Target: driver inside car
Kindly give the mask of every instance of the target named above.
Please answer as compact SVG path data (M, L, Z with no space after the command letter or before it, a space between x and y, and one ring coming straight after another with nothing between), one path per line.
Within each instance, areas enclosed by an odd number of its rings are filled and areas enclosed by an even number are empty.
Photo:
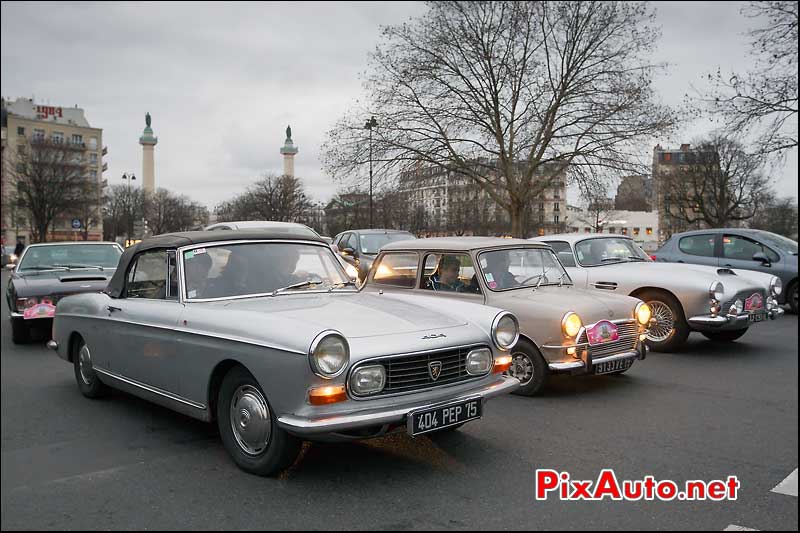
M502 252L490 252L483 255L486 259L486 266L484 269L484 276L486 281L490 288L508 289L519 285L514 275L509 271L510 261L508 253Z
M451 255L443 255L440 260L436 270L430 277L426 288L438 291L461 292L464 288L464 284L459 278L461 264L458 257Z
M196 254L190 258L186 259L184 264L186 272L186 287L188 298L202 298L206 296L209 279L209 275L212 265L212 261L208 253Z

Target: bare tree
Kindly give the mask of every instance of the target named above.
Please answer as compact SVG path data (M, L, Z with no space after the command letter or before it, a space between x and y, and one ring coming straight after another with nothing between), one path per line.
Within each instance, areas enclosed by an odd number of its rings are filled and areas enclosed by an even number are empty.
M76 208L94 188L96 195L97 183L91 176L87 164L83 157L83 152L70 144L52 139L39 138L33 137L25 144L17 147L13 156L8 159L6 171L10 179L12 201L27 213L29 220L33 242L46 242L50 231L54 223L75 212Z
M601 233L609 220L614 216L616 210L614 200L608 197L608 188L602 181L591 184L582 191L584 199L584 210L580 214L576 216L576 220L581 223L586 227L590 227L594 233Z
M695 148L687 154L687 164L676 167L672 173L663 176L664 186L669 192L670 216L688 225L704 225L710 227L726 227L732 223L751 219L757 211L763 193L769 182L763 171L767 159L763 153L748 153L738 140L721 134L715 134L707 140L699 142Z
M750 132L755 137L762 153L779 154L797 146L798 80L798 3L794 1L753 1L741 10L746 17L763 19L763 25L749 32L752 55L756 56L757 64L752 71L727 75L720 71L708 77L712 88L700 97L701 102L707 105L713 118L718 117L722 120L727 131Z
M185 231L195 229L208 223L209 214L207 208L191 200L185 195L177 195L163 188L159 188L148 198L147 207L147 217L148 225L153 234L157 235L163 233Z
M115 240L122 235L133 237L135 220L144 220L145 214L145 197L143 189L129 187L125 185L113 185L109 189L105 197L103 209L103 217L104 239L109 240Z
M764 196L762 205L750 222L748 227L772 232L792 239L797 240L798 236L798 207L796 199L788 197L780 198L776 198L773 191L768 191Z
M265 174L262 178L250 187L243 193L230 200L221 203L215 209L219 221L242 220L267 220L293 222L299 221L311 207L311 203L306 194L301 179L292 176Z
M640 141L664 131L675 122L672 112L654 102L651 84L655 67L645 59L658 36L651 11L643 4L622 2L430 2L428 13L410 23L383 28L383 42L371 56L371 70L365 84L369 92L369 106L355 110L335 125L323 150L325 165L332 176L345 179L363 171L371 149L363 125L364 116L375 115L379 126L372 130L376 174L383 176L423 164L467 178L479 186L509 214L512 235L523 237L524 212L532 199L548 188L567 165L574 180L590 180L599 168L635 172Z

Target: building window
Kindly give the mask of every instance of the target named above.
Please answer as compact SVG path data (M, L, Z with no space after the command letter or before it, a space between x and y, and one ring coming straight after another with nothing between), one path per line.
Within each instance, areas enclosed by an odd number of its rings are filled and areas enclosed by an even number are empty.
M586 233L591 233L591 229L590 227L586 227L584 228L585 232Z
M63 143L64 139L64 135L63 132L56 132L54 131L51 135L51 140L56 143Z
M18 126L17 129L17 135L24 136L25 134L25 128L20 126Z
M540 203L539 206L540 211L544 211L545 207L545 204L544 203Z
M33 136L34 140L39 140L39 141L43 140L45 135L45 131L42 129L34 129L34 134Z
M560 193L557 191L555 191L554 194L554 199L560 199Z
M89 156L89 161L91 164L96 165L98 160L97 155L96 153L90 153Z
M653 228L651 227L647 227L646 230L646 235L652 235L653 233Z
M89 148L92 150L96 150L98 142L96 137L91 137L89 143Z
M74 144L82 144L83 142L82 135L78 134L73 134L71 138L71 142Z
M616 228L614 227L610 227L609 229L609 233L614 234L616 233Z
M560 219L558 214L554 215L554 222L555 224L559 224L560 223Z
M663 160L666 162L672 161L671 160L671 153L664 153L663 156L664 156Z
M635 227L634 226L633 231L634 236L639 236L640 232L640 228L639 227Z
M628 229L626 227L622 227L624 228L621 228L621 234L624 235L628 235Z
M560 211L560 204L558 203L554 203L553 210L557 212Z
M540 228L538 231L538 235L540 236L544 236L545 235L545 231L544 228Z
M544 223L544 214L540 213L539 216L539 223Z

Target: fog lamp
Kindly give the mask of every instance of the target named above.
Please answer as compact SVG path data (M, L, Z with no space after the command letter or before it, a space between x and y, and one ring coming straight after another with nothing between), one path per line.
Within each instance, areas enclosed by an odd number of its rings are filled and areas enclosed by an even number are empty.
M353 392L358 395L364 395L375 394L383 390L386 382L386 372L384 366L380 365L372 365L359 368L353 372L350 378L350 387Z
M469 375L475 376L487 374L492 369L492 356L491 351L485 348L470 351L466 359L466 370Z

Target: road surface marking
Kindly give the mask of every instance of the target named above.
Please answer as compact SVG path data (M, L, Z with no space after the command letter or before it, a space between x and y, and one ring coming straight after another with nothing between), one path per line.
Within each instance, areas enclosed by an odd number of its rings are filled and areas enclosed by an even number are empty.
M797 468L781 482L770 491L773 492L796 497L798 496L798 470Z

